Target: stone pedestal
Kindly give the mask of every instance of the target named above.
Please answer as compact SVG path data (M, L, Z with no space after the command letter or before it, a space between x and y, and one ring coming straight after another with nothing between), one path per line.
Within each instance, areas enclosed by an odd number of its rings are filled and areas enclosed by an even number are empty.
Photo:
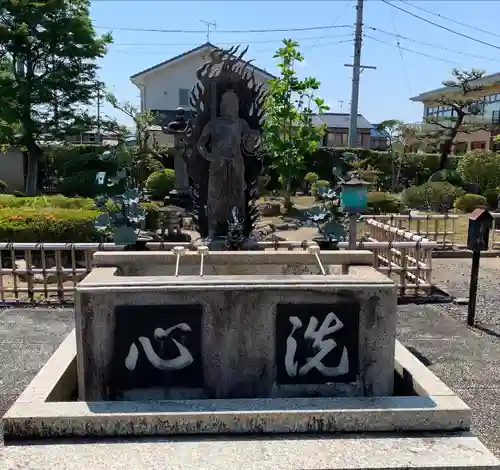
M287 263L314 263L314 257L306 253L279 252L268 252L214 253L206 256L204 276L193 275L165 276L117 276L116 268L96 268L77 288L76 321L80 399L90 401L113 399L136 399L196 397L205 398L253 398L317 396L389 396L392 392L394 373L394 350L396 327L396 289L393 282L370 267L351 267L348 275L278 275L273 268L286 267ZM180 274L189 265L199 272L199 255L193 253L182 256ZM137 265L153 263L156 254L133 253ZM162 253L163 264L175 267L177 259L173 253ZM252 267L260 275L245 275L245 267L251 257L257 264ZM325 265L332 264L333 254L321 254ZM130 254L124 253L115 258L116 265ZM136 269L119 267L121 273Z

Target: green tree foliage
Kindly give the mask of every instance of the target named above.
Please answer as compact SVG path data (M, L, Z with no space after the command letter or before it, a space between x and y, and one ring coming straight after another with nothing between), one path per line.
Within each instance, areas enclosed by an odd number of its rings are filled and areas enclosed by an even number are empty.
M395 149L394 147L397 142L401 141L402 137L402 132L404 124L401 120L390 119L392 120L386 120L377 125L377 131L387 134L387 139L389 143L389 150L391 157L391 185L393 191L396 185L397 180L399 179L399 175L396 174Z
M164 162L164 156L155 138L154 134L151 130L152 126L157 124L158 114L148 110L141 113L137 107L128 102L121 103L113 94L108 92L106 96L107 101L116 109L120 111L133 120L136 128L135 138L136 142L133 151L137 167L139 185L142 185L153 171L160 170L158 163Z
M279 48L273 57L279 60L280 77L269 81L269 90L266 102L266 119L264 125L264 144L274 166L282 179L285 203L285 209L289 210L292 206L291 199L293 185L303 172L304 166L304 157L314 151L324 135L325 126L315 126L312 119L316 109L316 113L320 114L329 109L322 100L314 95L319 88L320 84L315 78L310 77L300 80L297 76L294 67L297 62L303 62L304 58L298 50L299 44L291 39L283 40L283 47Z
M444 86L449 88L446 93L441 94L435 101L436 105L450 107L454 116L446 117L437 116L424 118L426 122L432 125L432 129L423 132L420 137L432 140L438 144L441 156L439 170L445 170L447 161L452 149L453 143L459 132L468 134L479 130L488 128L488 124L480 117L483 111L484 99L478 96L477 92L481 91L483 87L474 83L485 75L484 71L473 69L468 72L453 68L452 73L454 79L442 82Z
M42 154L40 141L56 138L75 126L81 115L81 107L90 104L95 92L97 66L95 60L104 56L112 37L108 34L97 38L89 16L90 0L3 0L0 4L0 56L12 62L12 74L0 74L0 87L3 97L12 105L2 118L11 124L20 123L21 131L19 139L13 143L26 149L28 160L26 193L32 195L36 191L38 162Z
M500 187L500 153L482 150L478 151L472 151L461 157L458 163L457 171L463 180L469 183L473 183L478 185L482 192Z

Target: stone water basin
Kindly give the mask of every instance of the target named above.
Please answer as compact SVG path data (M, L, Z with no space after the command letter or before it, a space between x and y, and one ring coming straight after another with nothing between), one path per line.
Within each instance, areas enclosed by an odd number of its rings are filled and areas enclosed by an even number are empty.
M79 397L84 400L175 398L185 397L214 399L331 396L386 396L392 394L395 332L396 328L396 288L393 282L370 266L374 254L362 251L318 253L275 251L251 251L247 252L211 252L204 256L202 277L199 253L189 252L178 258L174 252L96 253L94 270L76 288L76 332L79 351ZM346 274L330 274L336 270Z

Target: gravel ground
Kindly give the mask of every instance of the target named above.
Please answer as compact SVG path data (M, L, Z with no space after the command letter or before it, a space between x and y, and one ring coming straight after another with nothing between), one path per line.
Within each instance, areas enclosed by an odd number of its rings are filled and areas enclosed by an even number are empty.
M62 341L73 328L73 312L69 309L50 309L38 308L36 309L7 309L0 312L0 417L3 415L57 348ZM4 439L0 428L0 442Z
M480 266L476 312L476 326L489 334L500 336L500 258L483 258L480 262ZM433 275L435 284L442 288L455 297L468 297L471 263L471 259L433 259ZM446 311L462 322L466 322L467 306L449 305Z

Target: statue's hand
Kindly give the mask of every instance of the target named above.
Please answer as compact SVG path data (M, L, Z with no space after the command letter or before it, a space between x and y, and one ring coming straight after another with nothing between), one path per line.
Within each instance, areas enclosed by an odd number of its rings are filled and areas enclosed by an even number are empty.
M251 131L250 133L246 135L244 141L244 145L246 150L250 151L254 150L258 143L260 138L260 134L256 131Z

